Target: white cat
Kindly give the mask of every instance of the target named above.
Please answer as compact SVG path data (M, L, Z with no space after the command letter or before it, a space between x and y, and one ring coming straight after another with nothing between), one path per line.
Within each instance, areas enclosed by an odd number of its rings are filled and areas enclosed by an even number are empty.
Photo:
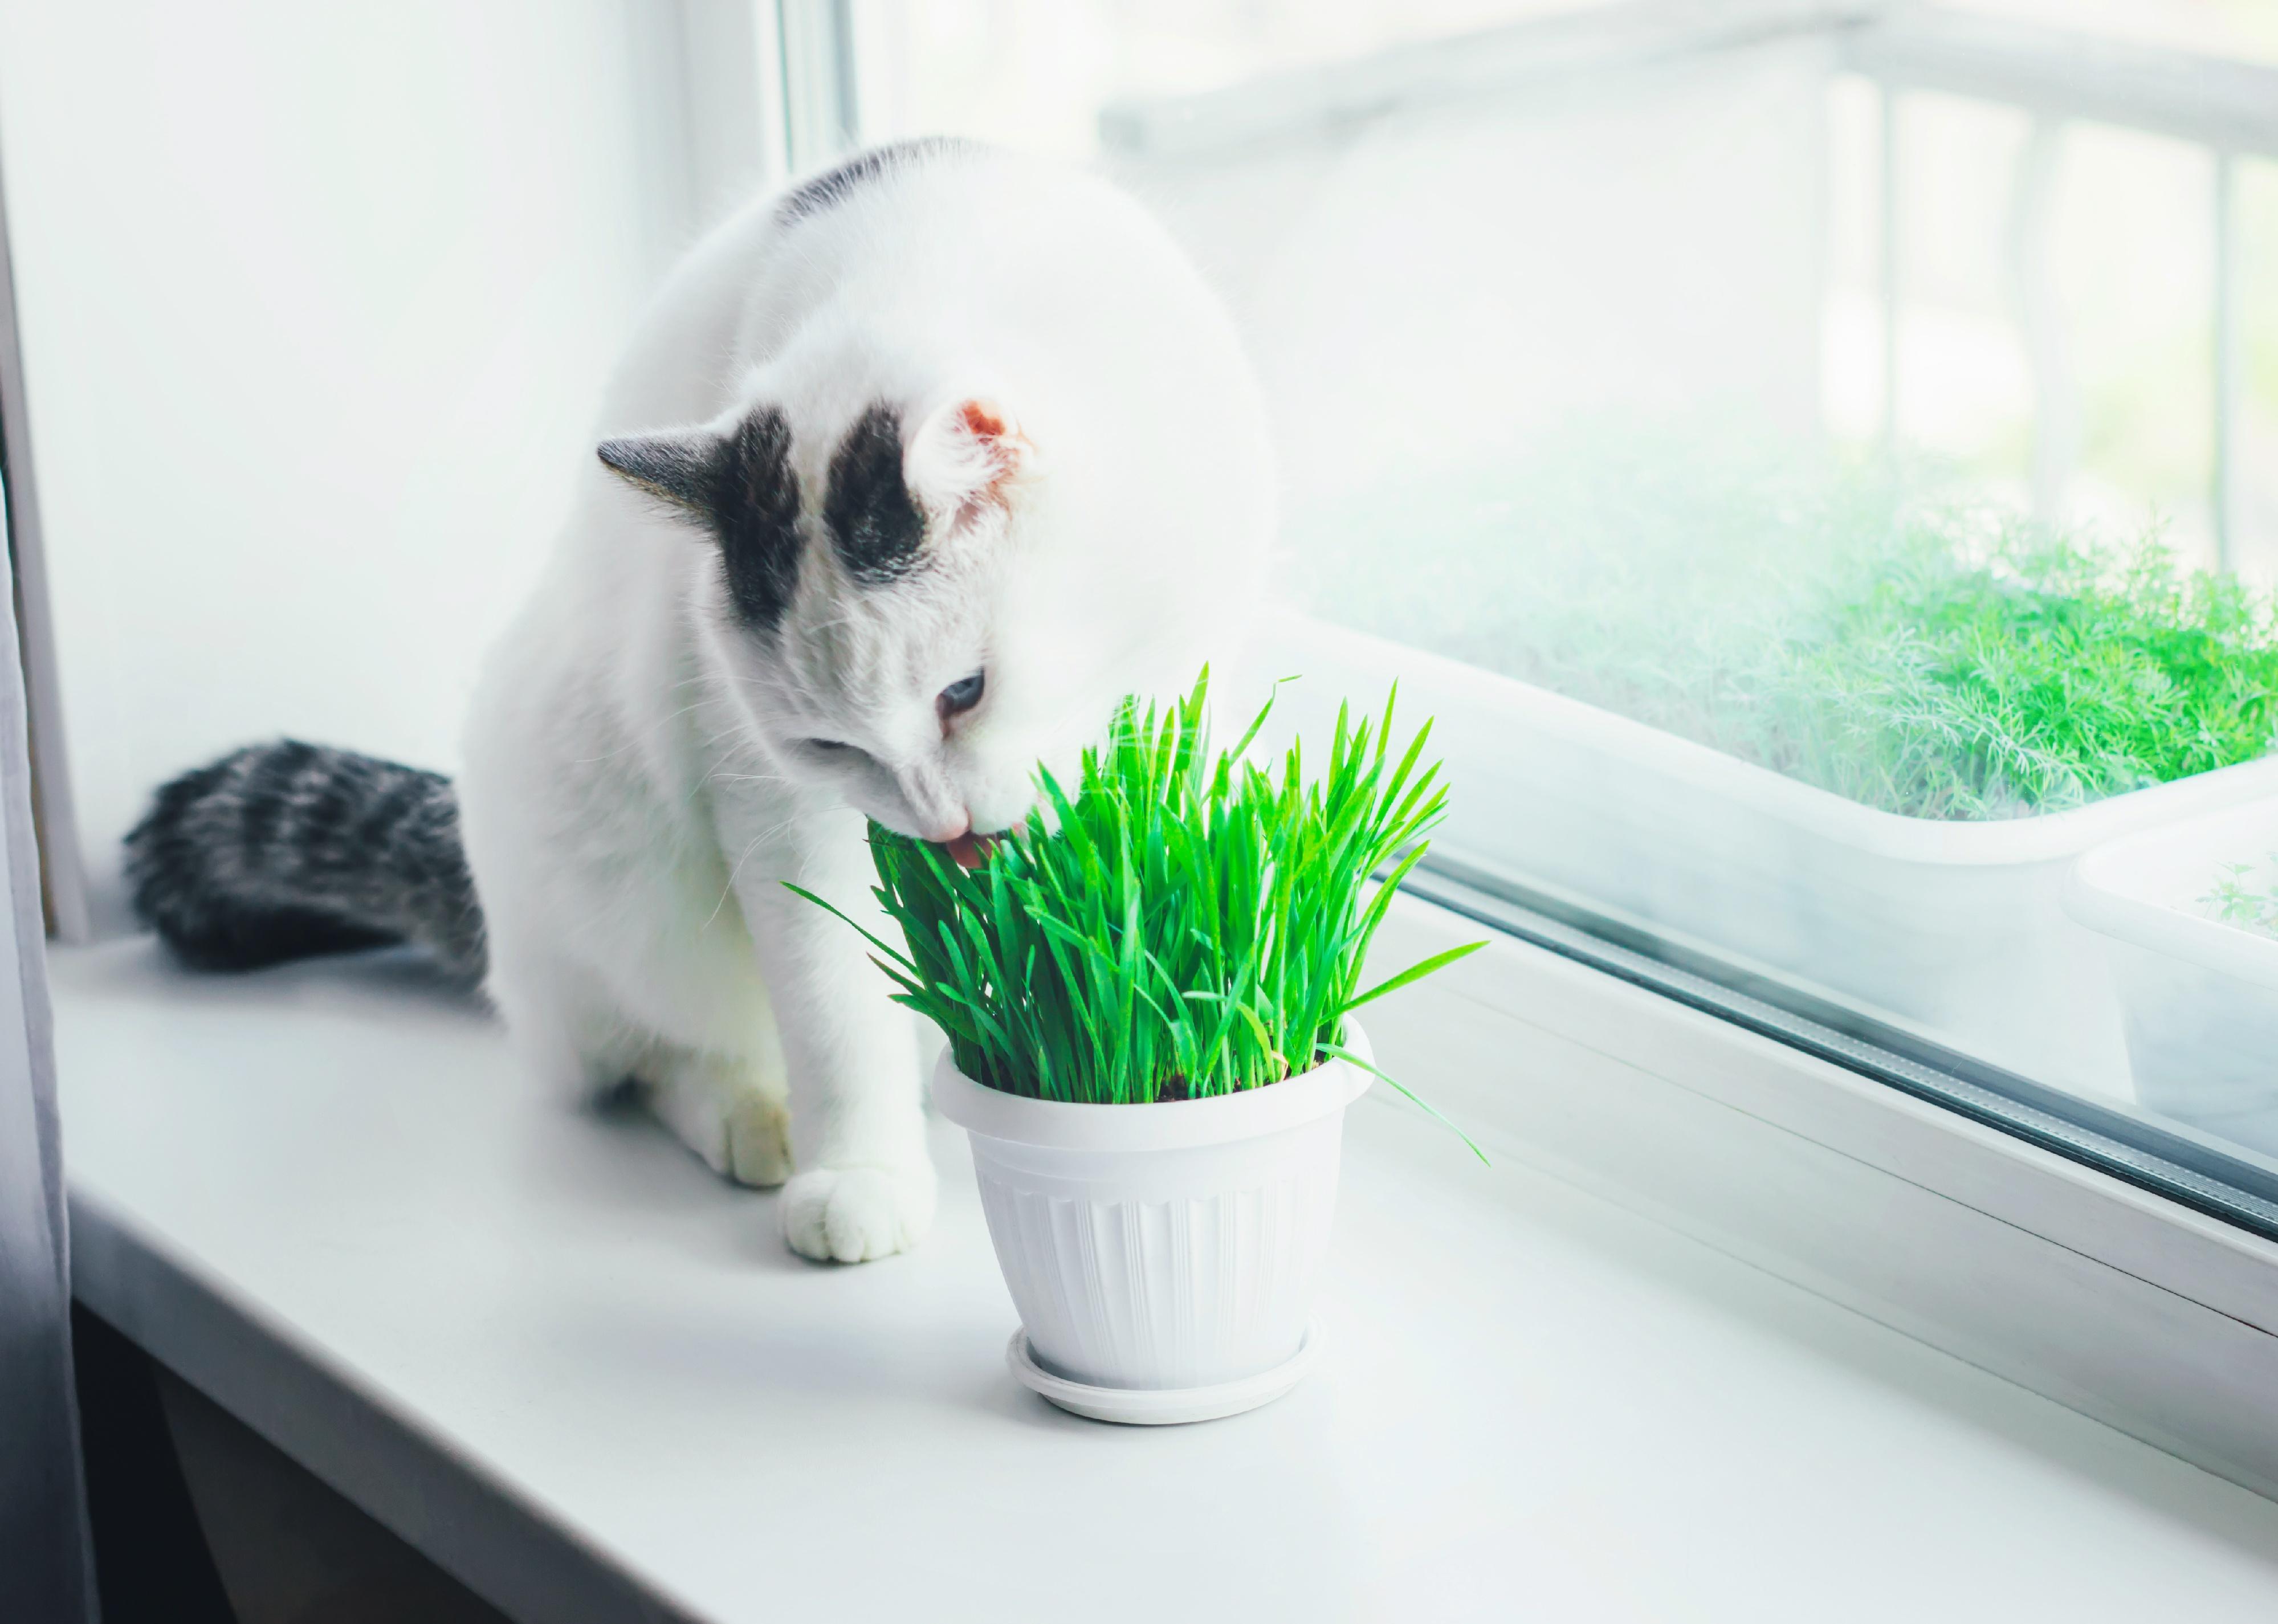
M749 1185L784 1184L779 1208L789 1245L814 1259L873 1260L913 1245L935 1208L913 1028L853 930L784 888L788 880L875 919L865 819L976 858L975 835L1012 826L1029 806L1040 760L1065 777L1124 693L1182 690L1254 603L1276 515L1261 400L1228 318L1161 229L1103 181L963 142L927 142L874 151L746 211L701 243L662 287L608 391L600 444L545 579L492 656L468 729L460 797L440 776L292 742L251 748L169 784L128 846L139 905L187 957L236 964L399 936L421 941L465 976L483 974L522 1056L553 1085L586 1094L635 1079L659 1117L716 1170Z
M811 1258L874 1259L913 1245L934 1211L913 1027L853 931L784 888L793 881L878 926L865 819L977 858L976 836L1011 826L1029 808L1040 761L1065 778L1124 693L1181 690L1255 604L1276 515L1260 397L1227 316L1162 230L1101 180L961 141L879 149L750 209L701 243L663 286L608 390L600 446L543 582L491 657L466 734L464 782L292 740L250 747L167 784L127 844L137 907L188 960L233 966L407 937L490 991L522 1056L549 1084L585 1095L635 1080L658 1116L717 1170L750 1185L785 1183L779 1210L790 1246Z

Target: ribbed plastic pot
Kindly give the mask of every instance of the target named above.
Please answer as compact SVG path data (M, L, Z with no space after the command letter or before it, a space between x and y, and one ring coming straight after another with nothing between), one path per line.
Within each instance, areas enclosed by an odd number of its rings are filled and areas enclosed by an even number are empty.
M1303 1346L1333 1226L1345 1108L1371 1085L1371 1073L1341 1060L1257 1090L1220 1097L1151 1104L1105 1105L1042 1102L990 1089L965 1077L944 1052L934 1077L934 1100L944 1116L968 1131L987 1225L1036 1364L1053 1376L1103 1389L1187 1390L1223 1387L1292 1364ZM1346 1048L1369 1056L1365 1037L1348 1021Z

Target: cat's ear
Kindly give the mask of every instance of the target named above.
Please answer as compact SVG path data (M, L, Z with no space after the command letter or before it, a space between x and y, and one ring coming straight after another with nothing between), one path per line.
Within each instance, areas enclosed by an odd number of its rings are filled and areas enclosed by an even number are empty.
M954 533L1001 522L1016 500L1021 484L1037 471L1038 451L1004 402L988 396L967 396L946 402L924 417L908 440L904 457L904 478L912 495L935 521L938 532Z
M708 430L697 429L608 438L597 446L598 460L632 487L710 526L717 499L719 472L725 446L723 438Z
M781 410L763 406L753 409L725 433L706 427L605 439L596 450L601 462L630 484L711 535L721 546L729 594L741 617L754 626L771 626L779 619L796 585L800 547L799 486L789 460L791 435Z

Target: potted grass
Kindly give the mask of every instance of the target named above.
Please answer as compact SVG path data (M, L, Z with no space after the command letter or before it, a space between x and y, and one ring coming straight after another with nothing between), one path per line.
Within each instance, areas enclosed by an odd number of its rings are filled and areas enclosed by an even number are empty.
M1428 726L1395 753L1388 702L1381 725L1339 712L1322 771L1310 779L1296 744L1273 771L1242 760L1265 714L1231 751L1212 755L1204 728L1208 674L1183 700L1159 710L1126 703L1105 746L1086 752L1074 786L1043 776L1040 806L968 871L936 846L873 830L879 899L903 932L903 948L870 937L902 1003L934 1021L950 1040L933 1081L936 1108L968 1132L987 1224L1021 1323L1008 1354L1018 1379L1066 1410L1127 1423L1200 1421L1250 1409L1289 1391L1318 1344L1309 1316L1330 1237L1345 1108L1380 1077L1354 1011L1483 944L1456 948L1365 987L1361 976L1368 944L1445 804L1435 766L1423 760Z

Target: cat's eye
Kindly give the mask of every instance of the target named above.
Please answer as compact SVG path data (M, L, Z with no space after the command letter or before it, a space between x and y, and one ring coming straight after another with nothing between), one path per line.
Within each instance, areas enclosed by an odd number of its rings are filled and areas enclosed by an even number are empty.
M980 702L985 688L985 672L976 672L945 687L937 697L937 708L944 720L971 710Z
M803 747L820 753L849 757L858 756L862 753L859 747L843 741L821 738L807 738L800 741Z

